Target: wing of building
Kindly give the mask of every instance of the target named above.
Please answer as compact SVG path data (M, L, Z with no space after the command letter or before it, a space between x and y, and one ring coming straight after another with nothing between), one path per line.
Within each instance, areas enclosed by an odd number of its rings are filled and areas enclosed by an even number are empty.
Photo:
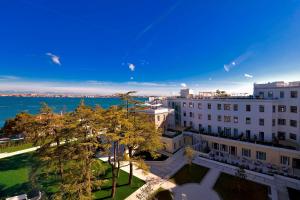
M164 150L172 154L187 145L193 146L195 150L199 151L209 158L224 161L236 165L244 163L245 167L250 169L255 167L264 173L268 173L272 172L290 176L296 176L300 177L300 81L298 82L277 82L262 84L254 84L254 90L253 95L247 96L230 96L223 92L204 92L197 95L193 94L186 88L181 91L179 97L170 97L162 100L163 107L150 108L148 112L154 115L156 124L164 129L162 139L165 145Z

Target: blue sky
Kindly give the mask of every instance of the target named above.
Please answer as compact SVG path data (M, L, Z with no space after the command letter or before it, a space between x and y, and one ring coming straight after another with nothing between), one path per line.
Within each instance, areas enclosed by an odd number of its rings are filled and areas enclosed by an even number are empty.
M253 82L263 82L279 80L289 81L300 80L300 0L280 0L240 1L226 0L222 1L212 0L112 0L108 1L96 0L87 1L79 0L73 2L58 0L1 0L0 5L0 90L48 92L90 93L109 94L134 89L143 94L171 95L185 85L197 91L224 89L230 92L251 92Z

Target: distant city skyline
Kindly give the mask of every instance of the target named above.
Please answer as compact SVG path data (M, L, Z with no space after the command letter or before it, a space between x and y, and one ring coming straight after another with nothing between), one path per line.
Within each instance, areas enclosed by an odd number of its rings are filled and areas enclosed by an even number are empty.
M252 93L254 82L259 83L278 81L300 81L300 0L273 1L269 0L259 1L202 1L194 0L188 1L178 0L152 1L136 0L128 2L115 0L111 1L86 2L81 0L71 3L54 0L31 1L27 0L5 0L0 3L1 34L0 41L0 91L20 91L92 94L106 95L134 90L140 95L171 95L179 92L181 87L188 87L196 91L214 91L218 89L236 93L243 92Z

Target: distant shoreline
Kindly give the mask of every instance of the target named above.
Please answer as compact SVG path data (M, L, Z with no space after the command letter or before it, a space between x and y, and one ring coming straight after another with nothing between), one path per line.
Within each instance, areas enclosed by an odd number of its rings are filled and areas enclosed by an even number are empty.
M3 97L12 97L29 98L120 98L119 96L115 95L68 95L48 94L42 95L44 94L0 94L0 98ZM140 98L147 98L151 96L135 96L133 97Z

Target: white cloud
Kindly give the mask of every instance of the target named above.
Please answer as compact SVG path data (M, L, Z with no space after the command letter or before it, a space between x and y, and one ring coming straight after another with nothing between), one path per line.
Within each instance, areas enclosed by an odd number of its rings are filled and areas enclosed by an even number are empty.
M246 73L245 72L244 77L249 78L253 78L253 75L251 75Z
M252 51L247 51L247 52L243 54L236 58L228 64L224 64L224 66L223 66L225 71L228 72L234 68L235 67L239 65L250 57L253 53Z
M185 83L181 83L180 86L184 88L188 87L187 86L187 84Z
M128 63L128 66L131 71L135 71L135 65L131 63Z
M9 75L0 75L0 80L3 80L1 81L6 80L13 80L20 79L20 77Z
M61 65L60 58L60 57L51 53L46 53L47 56L49 56L54 64Z

